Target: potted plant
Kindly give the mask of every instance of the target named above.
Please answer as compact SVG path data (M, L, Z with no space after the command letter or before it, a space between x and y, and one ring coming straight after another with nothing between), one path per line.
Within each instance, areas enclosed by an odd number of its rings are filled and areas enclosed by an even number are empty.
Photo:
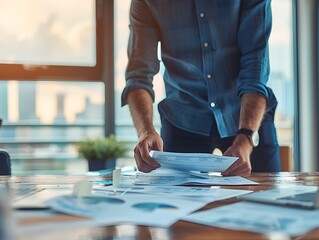
M117 141L115 136L116 135L112 134L107 137L103 138L89 139L84 140L78 144L78 152L80 156L84 158L88 161L88 165L89 171L93 171L112 168L115 169L116 159L125 156L128 149L123 141Z

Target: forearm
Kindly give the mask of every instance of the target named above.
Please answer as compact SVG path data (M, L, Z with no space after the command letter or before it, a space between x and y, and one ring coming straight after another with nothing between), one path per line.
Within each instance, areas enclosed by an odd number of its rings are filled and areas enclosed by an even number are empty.
M142 89L134 89L136 90L131 90L128 94L127 100L135 128L137 129L138 137L140 137L144 135L149 132L155 131L153 124L153 101L150 95L146 90Z
M267 102L266 97L260 94L252 93L247 93L242 96L241 103L240 118L239 125L239 129L244 128L254 130L258 130L264 115L266 107Z
M240 116L239 129L244 128L252 130L258 130L264 115L266 107L267 102L266 97L260 94L252 93L244 93L241 99L241 107ZM226 150L225 155L230 156L235 156L240 158L225 171L221 174L225 176L232 175L246 175L251 172L250 155L253 149L253 147L247 136L242 134L238 134L235 139L231 147Z

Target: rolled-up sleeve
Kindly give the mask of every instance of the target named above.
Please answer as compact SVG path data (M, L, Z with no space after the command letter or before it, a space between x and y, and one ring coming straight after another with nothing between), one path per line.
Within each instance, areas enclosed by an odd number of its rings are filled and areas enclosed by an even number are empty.
M238 42L241 53L240 64L239 85L238 83L237 93L240 97L245 93L252 92L264 95L267 99L271 98L269 90L266 85L267 81L268 81L270 69L269 64L268 41L271 32L272 20L270 0L246 0L242 2L240 19L240 23L238 35Z
M126 85L122 93L122 106L126 105L128 92L133 89L144 89L149 92L154 102L155 96L153 88L153 76L159 72L159 61L157 55L157 50L159 39L159 31L155 20L147 4L142 0L133 0L131 4L130 15L130 33L128 47L128 62L125 75L126 81Z

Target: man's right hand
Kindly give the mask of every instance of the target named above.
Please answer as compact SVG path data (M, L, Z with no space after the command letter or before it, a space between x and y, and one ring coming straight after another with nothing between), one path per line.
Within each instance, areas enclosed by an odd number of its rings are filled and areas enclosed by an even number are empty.
M140 136L136 145L134 149L134 156L138 170L147 173L152 171L160 167L160 163L159 165L150 155L149 153L152 149L153 150L163 151L163 141L162 139L156 131L152 131L141 135Z
M127 99L134 124L137 130L138 136L138 142L134 149L134 155L136 162L138 170L144 172L150 172L161 166L157 162L150 157L149 152L153 150L163 151L163 141L159 135L155 130L153 123L153 100L149 92L144 89L132 89L128 94Z

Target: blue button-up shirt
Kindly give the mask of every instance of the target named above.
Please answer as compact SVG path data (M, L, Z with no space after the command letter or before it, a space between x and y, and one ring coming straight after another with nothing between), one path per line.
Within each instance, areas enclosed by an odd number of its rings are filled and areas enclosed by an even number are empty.
M157 54L158 42L161 42L161 54L165 69L164 77L166 93L166 97L159 105L159 112L173 124L178 127L188 131L205 135L209 135L211 130L213 118L215 117L220 136L226 137L235 135L238 129L240 105L240 97L245 93L258 93L264 95L268 101L267 111L276 106L276 99L271 89L266 86L269 74L268 40L271 30L271 11L270 0L133 0L130 12L130 35L128 49L129 60L126 72L126 86L122 94L122 105L126 104L127 93L132 89L141 88L147 90L154 100L153 77L159 70L159 62Z

